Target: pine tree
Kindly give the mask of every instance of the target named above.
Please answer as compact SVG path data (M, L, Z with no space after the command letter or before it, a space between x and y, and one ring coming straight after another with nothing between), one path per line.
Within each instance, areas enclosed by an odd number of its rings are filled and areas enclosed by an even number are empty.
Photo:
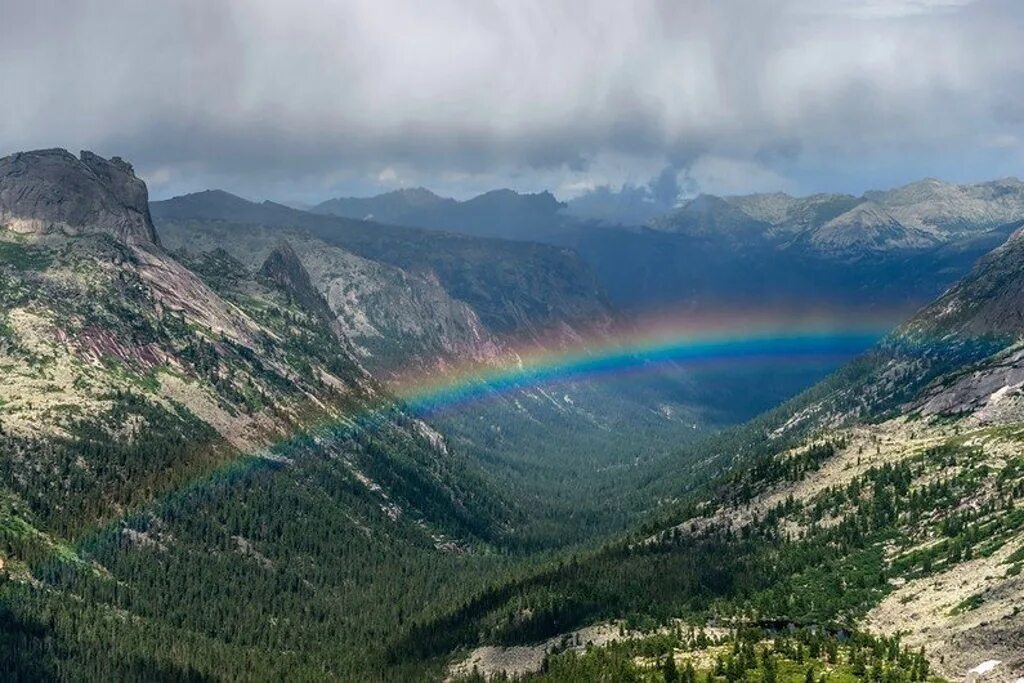
M669 652L662 665L662 671L665 683L679 683L679 674L676 666L674 654L673 652Z

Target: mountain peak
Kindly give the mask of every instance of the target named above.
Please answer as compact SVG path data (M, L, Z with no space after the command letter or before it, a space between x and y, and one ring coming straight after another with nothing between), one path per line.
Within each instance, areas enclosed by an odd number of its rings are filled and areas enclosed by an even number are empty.
M315 314L325 323L330 324L335 320L327 304L315 287L308 272L289 242L282 239L277 243L260 268L260 275L266 277L291 294L299 304L309 312Z
M700 194L669 214L650 223L654 229L682 234L701 239L718 240L722 239L735 243L757 241L762 240L769 225L752 217L742 209L718 195Z
M684 209L700 211L712 210L718 208L725 209L731 205L724 199L716 195L704 193L700 193L695 197L687 202L683 206Z
M128 244L157 244L158 240L150 215L147 189L144 182L136 176L131 165L118 157L108 159L84 150L78 158L66 150L57 148L20 152L0 159L0 223L8 224L15 231L36 234L62 233L72 235L91 233L106 233Z
M489 191L466 201L468 205L497 202L514 203L521 207L528 207L534 210L557 211L565 205L561 202L549 191L545 190L538 193L523 193L507 188L502 188Z
M1014 179L974 184L955 184L933 178L924 179L892 190L865 193L865 198L880 204L899 221L906 226L932 233L942 241L961 235L980 232L1024 218L1024 185Z
M427 201L443 200L444 198L430 190L421 186L405 188L399 189L387 194L404 197L408 200Z

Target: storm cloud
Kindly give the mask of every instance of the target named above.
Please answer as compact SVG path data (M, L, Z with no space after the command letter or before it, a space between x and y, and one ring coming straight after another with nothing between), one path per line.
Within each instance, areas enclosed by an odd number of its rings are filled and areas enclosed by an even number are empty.
M526 190L551 189L564 198L601 186L644 185L659 177L658 192L673 187L720 192L778 189L858 191L930 175L966 180L1019 174L1024 151L1024 4L1009 0L833 0L660 2L521 0L517 2L346 0L39 1L0 0L0 71L4 112L0 120L0 153L59 145L133 160L157 196L217 186L249 196L314 201L330 196L421 184L459 196L500 185Z

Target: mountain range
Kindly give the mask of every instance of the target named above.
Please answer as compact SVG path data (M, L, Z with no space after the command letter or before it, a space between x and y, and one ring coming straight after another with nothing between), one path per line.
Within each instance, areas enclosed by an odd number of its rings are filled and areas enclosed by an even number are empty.
M973 261L1003 241L1024 218L1024 182L1010 178L967 186L928 179L891 190L867 192L863 195L825 194L797 197L782 193L729 196L700 195L660 214L636 213L636 224L610 224L585 211L586 197L560 204L551 194L524 195L508 190L493 191L463 202L439 197L424 189L401 190L366 199L334 199L316 206L314 212L354 217L570 247L589 265L614 304L629 310L671 307L712 308L725 304L752 306L805 306L809 282L815 282L819 306L844 305L879 308L898 302L904 312L923 305L968 271Z
M311 212L385 223L455 231L475 236L548 242L551 234L558 232L563 221L560 213L566 206L549 192L522 194L506 189L494 190L464 201L441 197L421 187L398 190L368 198L339 198L325 201L311 208Z
M511 673L529 680L946 680L988 661L992 682L1024 677L1024 461L1019 453L1024 421L1024 217L1018 180L960 186L931 181L866 195L699 197L640 227L608 226L575 217L549 194L490 193L469 202L442 199L422 190L327 203L309 212L211 190L153 203L129 162L51 148L0 158L0 672L23 680L474 680ZM647 374L537 375L521 372L567 356L595 360L640 334L644 313L668 305L687 313L824 306L837 315L918 308L860 355L786 373L778 364L719 368L664 362ZM449 403L437 408L422 397L441 394Z
M845 194L819 194L797 197L782 192L718 197L706 194L684 201L676 208L662 209L652 215L642 210L616 223L622 226L647 227L709 240L762 240L783 247L803 246L823 255L842 258L876 252L924 249L970 237L1022 219L1024 215L1024 183L1015 178L972 184L957 184L930 178L893 189L869 191L860 196ZM423 187L397 190L367 198L336 198L314 205L312 212L386 223L408 225L511 239L555 242L570 239L565 233L582 225L615 226L579 207L588 205L589 195L560 203L551 193L521 194L511 190L495 190L464 201L438 196Z

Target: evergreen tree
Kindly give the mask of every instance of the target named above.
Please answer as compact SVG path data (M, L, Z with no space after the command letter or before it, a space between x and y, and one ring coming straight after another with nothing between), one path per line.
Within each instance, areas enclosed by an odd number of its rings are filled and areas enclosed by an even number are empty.
M673 652L669 652L662 665L662 671L665 683L679 683L680 680Z

